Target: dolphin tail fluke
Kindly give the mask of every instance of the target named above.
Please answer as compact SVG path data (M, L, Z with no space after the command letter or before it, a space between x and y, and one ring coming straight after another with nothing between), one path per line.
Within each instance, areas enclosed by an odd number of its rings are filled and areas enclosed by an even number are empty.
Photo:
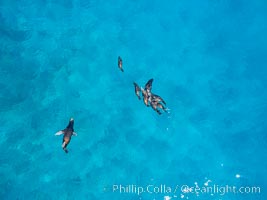
M67 152L68 154L68 151L66 147L66 143L64 141L62 144L62 147L66 154Z
M63 148L63 150L66 152L64 153L68 153L68 152L67 148Z
M155 111L160 115L163 114L158 110Z

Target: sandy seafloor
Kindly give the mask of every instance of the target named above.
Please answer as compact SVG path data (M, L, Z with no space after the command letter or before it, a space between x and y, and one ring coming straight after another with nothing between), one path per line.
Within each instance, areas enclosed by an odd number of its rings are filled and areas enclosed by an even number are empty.
M245 1L218 0L212 1L176 0L121 1L94 0L90 1L48 0L22 1L0 0L0 123L1 127L0 148L0 199L38 199L43 200L47 199L156 200L180 199L223 200L243 199L248 200L267 199L267 162L266 158L267 150L266 122L267 114L267 4L265 0ZM226 185L239 187L256 186L261 188L260 194L203 194L184 193L179 190L169 193L160 192L151 194L122 193L113 190L114 185L157 186L163 185L172 187L186 185L203 187L205 184L222 187ZM153 92L163 97L171 113L158 114L146 106L134 95L133 80L143 87L149 78L154 78ZM61 147L62 137L53 136L57 131L65 128L70 117L74 117L77 137L73 137L68 147L69 153L65 154ZM123 58L124 73L118 70L117 59L119 55Z

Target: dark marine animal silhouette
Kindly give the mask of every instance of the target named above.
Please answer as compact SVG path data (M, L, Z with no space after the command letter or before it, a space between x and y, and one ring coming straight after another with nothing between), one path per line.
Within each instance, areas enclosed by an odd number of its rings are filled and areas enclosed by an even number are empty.
M134 82L133 84L134 84L135 89L135 93L139 100L141 99L140 93L141 91L141 89L138 84Z
M121 71L124 72L122 59L119 55L118 60L118 66Z
M163 98L158 95L152 93L152 88L153 78L150 78L145 85L145 87L144 89L139 87L137 83L134 82L135 90L135 92L139 99L140 99L140 89L141 89L144 104L148 107L151 106L151 108L155 111L160 115L163 114L159 111L162 110L166 112L167 112L167 108L163 105L166 105L166 103L163 99Z
M74 120L75 119L71 118L67 127L63 130L59 131L55 134L56 136L64 134L62 143L62 147L65 152L68 153L67 147L71 140L72 135L78 136L76 135L78 134L74 132Z

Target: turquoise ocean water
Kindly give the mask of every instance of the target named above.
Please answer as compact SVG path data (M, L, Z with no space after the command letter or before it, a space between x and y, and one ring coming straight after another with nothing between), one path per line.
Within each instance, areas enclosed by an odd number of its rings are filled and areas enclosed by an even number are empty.
M148 1L66 0L51 1L47 0L24 1L0 0L0 122L1 126L0 149L0 199L57 199L150 200L188 199L215 200L243 199L248 200L267 199L267 163L266 159L267 149L266 123L267 113L267 2L263 0L248 1L230 0L201 1L193 0ZM171 112L159 115L139 101L134 93L133 80L143 86L150 78L154 79L153 92L162 96ZM67 126L70 117L74 117L77 136L72 138L67 155L61 148L62 137L53 135ZM233 194L229 192L223 195L223 189L226 185L240 187L260 187L260 193ZM183 184L192 187L218 187L220 191L194 193L181 191ZM117 57L122 56L124 69L123 74L117 67ZM143 193L138 195L135 191L137 187L146 189ZM164 187L171 187L171 192L159 190Z

